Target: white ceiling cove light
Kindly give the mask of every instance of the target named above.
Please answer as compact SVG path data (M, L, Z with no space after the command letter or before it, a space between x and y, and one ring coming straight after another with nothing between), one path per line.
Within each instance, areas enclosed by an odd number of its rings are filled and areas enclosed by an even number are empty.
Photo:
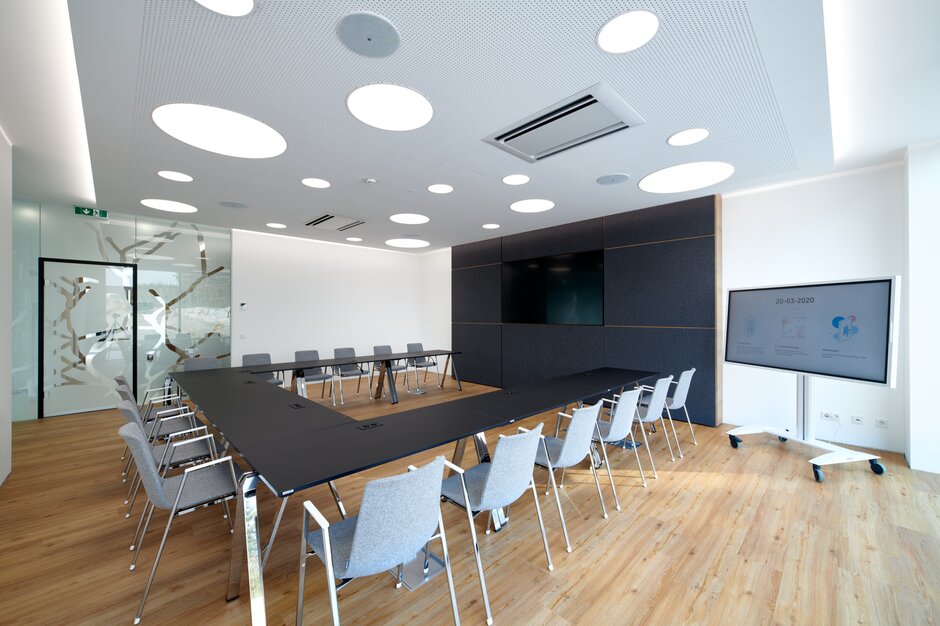
M207 151L233 157L258 159L278 156L286 150L286 141L276 130L257 120L236 112L211 106L187 103L173 103L157 107L152 114L153 121L162 130L179 141Z
M322 189L329 188L331 185L331 183L323 179L317 178L304 178L301 182L308 187Z
M390 216L390 220L396 223L414 225L426 223L430 221L428 217L420 214L406 213L401 214L397 214Z
M271 222L273 223L267 223L266 226L270 228L277 229L284 229L288 227L284 224L280 223L275 223Z
M528 183L530 179L528 176L521 174L511 174L513 175L508 175L503 178L502 182L507 185L513 185L511 186L522 185Z
M496 229L500 228L500 224L491 223L486 224L482 225L482 228L487 229Z
M238 17L245 16L253 10L254 6L254 0L194 0L199 4L208 9L219 14L227 16Z
M649 193L679 193L704 188L724 181L734 173L734 167L729 163L713 161L703 161L683 164L662 169L648 175L639 182L640 189Z
M597 39L598 46L606 52L616 54L629 52L640 48L652 39L658 31L659 25L659 18L651 12L640 10L627 12L612 19L604 25L598 34Z
M445 194L453 192L453 186L446 184L433 184L427 187L427 189L429 192L437 194Z
M158 176L172 181L179 182L191 182L194 180L192 176L180 172L165 170L157 172Z
M154 209L167 212L180 213L194 213L199 210L194 206L180 202L162 199L144 199L139 202L145 206Z
M551 209L555 206L552 201L545 199L526 199L515 202L510 205L511 210L522 213L534 213L546 211Z
M385 241L386 245L399 248L422 248L430 245L431 244L427 241L415 238L405 237L407 238L400 238L390 239Z
M346 240L352 242L361 242L363 241L362 238L358 237L347 237Z
M693 128L678 132L669 137L667 141L670 145L678 147L691 145L699 142L707 138L710 133L707 129L701 128Z
M363 123L380 129L394 131L405 131L417 129L427 124L433 116L433 109L429 101L422 94L402 86L389 84L371 84L356 89L347 97L347 106L351 114Z

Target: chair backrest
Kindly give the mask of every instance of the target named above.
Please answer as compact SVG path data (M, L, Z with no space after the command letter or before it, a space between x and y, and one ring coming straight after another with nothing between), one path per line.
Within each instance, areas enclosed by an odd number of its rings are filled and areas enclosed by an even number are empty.
M152 455L151 449L140 426L135 423L128 423L120 428L119 433L126 443L133 457L148 497L156 507L164 509L172 509L172 504L169 500L163 488L163 481L159 474L157 467Z
M420 352L424 350L422 343L407 343L406 352ZM427 357L408 358L408 365L414 366L415 365L421 366L423 363L428 362Z
M377 345L373 347L373 351L374 355L384 355L393 354L392 349L390 345Z
M191 358L188 358L183 361L183 371L191 371L215 369L219 367L219 360L213 357L195 357Z
M497 509L506 506L517 500L529 486L540 441L543 424L540 423L528 432L503 437L499 439L481 494L479 510Z
M593 405L574 410L562 446L555 463L556 467L570 467L578 464L589 454L592 437L595 433L595 427L601 406L600 402Z
M129 389L131 388L127 379L123 374L120 374L116 376L115 375L114 380L117 385L126 387Z
M272 364L270 353L251 353L242 356L242 366L268 365ZM255 375L261 378L267 380L276 378L273 372L263 372Z
M691 380L695 372L695 367L681 372L675 390L671 399L668 404L669 410L682 409L685 404L690 386Z
M426 465L407 473L371 481L365 488L351 546L346 576L355 577L376 574L414 559L416 554L436 532L440 514L440 498L444 464L443 457L438 457Z
M640 389L633 389L622 394L616 404L611 419L610 426L610 430L607 436L607 441L619 441L624 439L631 429L636 411L637 406L642 390Z
M667 395L673 376L672 375L660 379L655 383L654 388L649 400L646 416L646 420L649 421L659 418L663 411Z
M340 359L341 358L353 358L356 356L355 349L351 347L334 348L334 358ZM353 374L362 373L357 363L349 363L347 364L343 364L338 367L341 374Z
M299 362L320 360L318 350L299 350L295 352L295 361ZM314 368L307 368L303 370L302 377L305 377L309 375L319 375L323 373L323 367L316 367Z
M136 404L136 399L128 386L118 385L115 389L116 392L122 400L126 400Z
M121 413L127 423L135 423L143 430L144 426L137 405L131 400L123 399L118 402L116 407Z

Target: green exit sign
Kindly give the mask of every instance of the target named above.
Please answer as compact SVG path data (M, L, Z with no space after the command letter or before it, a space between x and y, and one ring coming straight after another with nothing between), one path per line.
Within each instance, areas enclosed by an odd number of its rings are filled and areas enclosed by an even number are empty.
M93 217L103 219L107 219L108 215L107 210L96 209L75 206L74 211L76 215L80 215L88 217Z

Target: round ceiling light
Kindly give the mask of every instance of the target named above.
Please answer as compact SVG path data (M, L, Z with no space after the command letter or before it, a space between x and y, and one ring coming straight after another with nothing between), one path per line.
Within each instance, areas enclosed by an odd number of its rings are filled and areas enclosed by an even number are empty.
M734 167L729 163L713 161L703 161L683 164L665 168L652 173L643 178L639 183L639 188L649 193L678 193L700 189L724 181L734 173Z
M194 206L180 202L162 199L144 199L139 202L145 206L154 209L167 212L180 213L194 213L199 210Z
M191 182L194 180L192 176L179 172L167 170L157 171L158 176L176 182Z
M253 10L254 6L254 0L194 0L199 4L212 11L227 16L238 17L245 16Z
M284 229L288 227L284 224L280 223L275 223L271 222L273 223L267 223L266 226L270 228L277 229Z
M453 186L446 184L433 184L427 187L427 189L429 192L437 194L445 194L453 192Z
M482 228L487 229L496 229L500 228L500 224L491 223L486 224L482 225Z
M390 216L390 220L396 223L414 225L427 223L430 221L428 217L420 214L406 213L398 214Z
M402 86L390 84L371 84L356 89L347 97L347 107L351 114L363 123L380 129L394 131L407 131L419 128L427 124L433 116L433 109L429 101L422 94Z
M346 240L352 242L359 242L363 241L362 238L358 237L347 237Z
M546 199L526 199L515 202L510 205L511 210L523 213L534 213L546 211L552 209L555 204L551 201Z
M669 137L667 141L670 145L678 147L690 145L697 143L707 138L710 134L708 130L703 128L693 128L678 132Z
M521 174L511 174L513 175L508 175L503 178L502 181L505 184L514 186L518 185L522 185L528 183L530 179L528 176Z
M422 248L430 245L431 244L427 241L415 238L406 237L404 238L398 238L390 239L385 241L386 245L399 248Z
M597 37L597 45L605 52L616 54L629 52L640 48L652 39L659 29L659 18L652 12L641 10L634 10L620 15L607 22L600 30Z
M173 103L157 107L152 114L152 119L159 128L177 140L203 150L232 157L258 159L278 156L286 150L287 144L283 137L271 127L255 119L233 111L205 105L186 103Z
M323 179L317 178L304 178L301 182L308 187L322 189L329 188L331 185L331 183Z

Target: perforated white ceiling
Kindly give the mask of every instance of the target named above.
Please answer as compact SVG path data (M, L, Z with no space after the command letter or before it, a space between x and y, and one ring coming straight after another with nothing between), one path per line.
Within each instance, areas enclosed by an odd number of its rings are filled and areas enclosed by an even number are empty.
M256 230L273 220L289 225L282 233L338 241L355 234L374 247L405 232L387 216L407 211L430 216L429 224L405 227L437 248L823 171L833 166L821 10L817 2L783 3L724 1L571 2L554 1L317 2L282 0L256 0L256 10L244 18L222 17L189 0L116 0L93 2L69 2L98 202L102 209L154 214L138 204L142 197L162 197L197 205L195 221ZM607 83L646 119L646 123L535 163L525 163L481 141L486 135L599 82ZM241 160L200 151L167 136L150 121L153 108L171 102L192 102L230 109L257 118L278 130L289 143L284 155L267 160ZM399 83L424 94L434 106L434 119L421 129L401 133L381 131L360 123L346 111L345 97L357 87L374 82ZM653 170L695 160L719 160L733 163L737 172L726 182L697 192L652 197L635 184ZM402 35L399 50L385 59L355 55L338 41L335 27L344 15L365 9L387 17ZM631 8L645 8L660 16L661 29L649 44L631 53L611 56L595 46L596 33L609 19ZM355 233L326 234L303 225L326 211L367 221ZM543 214L521 215L508 210L510 202L531 197L552 199L556 208ZM706 141L687 147L670 147L665 140L676 131L701 126L712 132ZM194 183L172 183L156 176L164 168L192 174ZM616 172L630 174L628 184L598 186L597 177ZM511 188L500 181L510 172L530 175L530 184ZM299 180L313 176L332 182L329 189L308 189ZM454 185L454 193L439 196L425 190L432 182ZM504 225L498 232L481 229L487 221ZM223 208L221 201L244 203L246 208Z

